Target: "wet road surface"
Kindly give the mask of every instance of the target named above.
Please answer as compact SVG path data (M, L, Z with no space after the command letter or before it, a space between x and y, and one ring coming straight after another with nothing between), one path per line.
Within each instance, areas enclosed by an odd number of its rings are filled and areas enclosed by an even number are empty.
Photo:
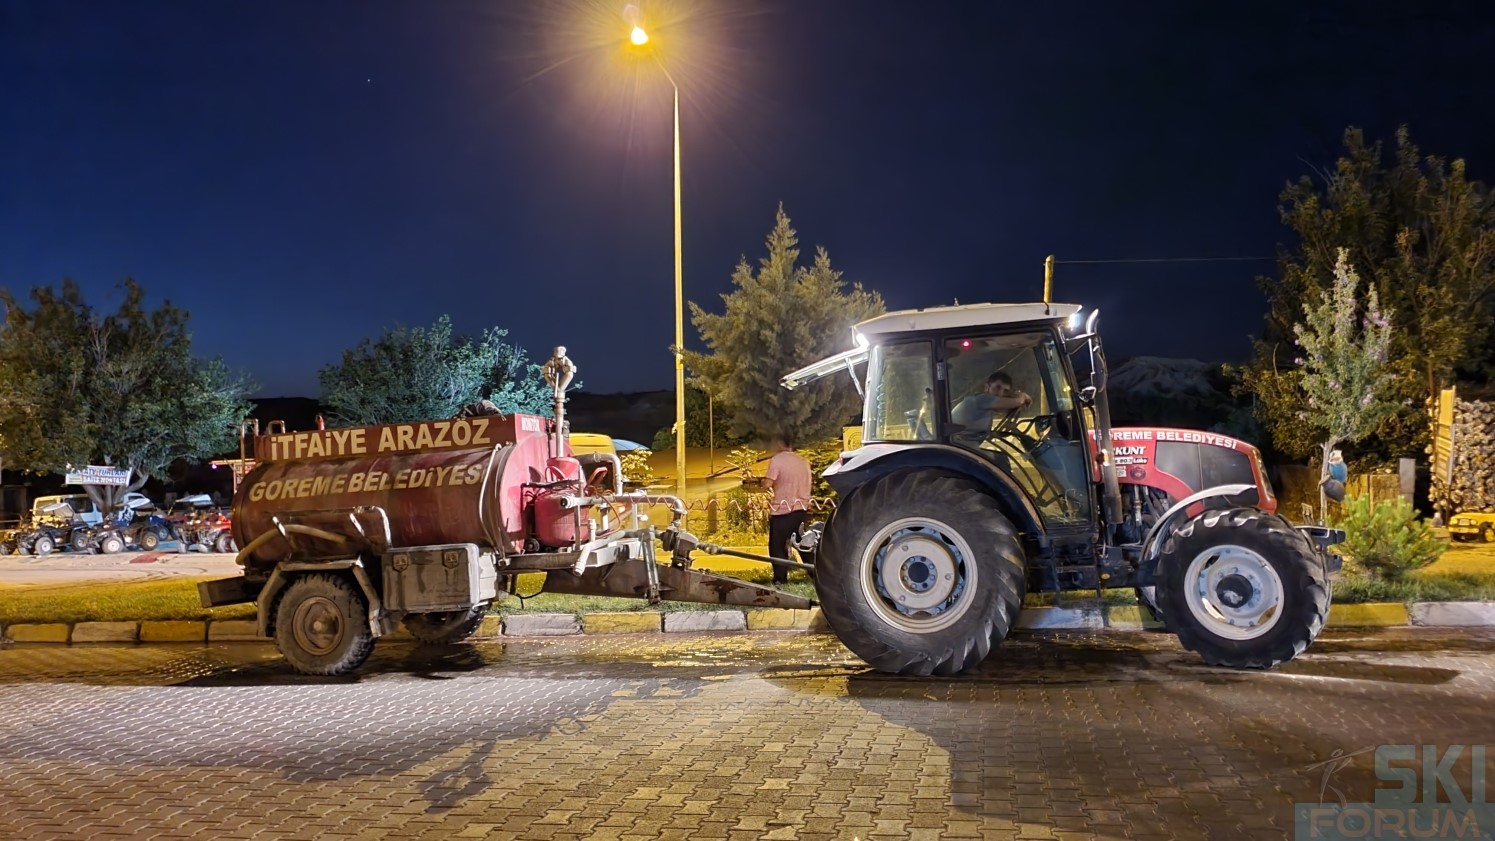
M1017 635L975 673L956 679L901 679L869 673L828 634L654 635L507 640L432 649L384 643L358 675L316 680L292 673L269 644L0 647L0 839L182 838L536 838L1069 839L1292 838L1294 801L1317 801L1325 791L1369 801L1377 784L1366 749L1390 743L1465 744L1495 741L1495 634L1484 628L1463 632L1393 629L1377 633L1328 632L1305 657L1267 674L1210 669L1161 633ZM1325 772L1337 752L1345 766Z

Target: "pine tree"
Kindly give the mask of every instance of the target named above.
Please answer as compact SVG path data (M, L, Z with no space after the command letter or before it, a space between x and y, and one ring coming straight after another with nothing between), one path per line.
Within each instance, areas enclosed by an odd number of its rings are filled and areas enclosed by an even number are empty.
M852 325L886 310L880 296L855 284L848 290L840 272L832 267L828 253L820 247L809 267L799 265L798 235L780 204L774 226L766 240L766 253L755 272L744 256L732 276L733 292L723 295L724 313L708 313L692 301L692 319L711 354L685 353L688 368L712 382L707 386L731 412L730 436L761 440L784 433L795 441L807 442L833 436L859 410L859 398L852 384L844 378L826 378L790 393L778 381L785 374L850 347Z

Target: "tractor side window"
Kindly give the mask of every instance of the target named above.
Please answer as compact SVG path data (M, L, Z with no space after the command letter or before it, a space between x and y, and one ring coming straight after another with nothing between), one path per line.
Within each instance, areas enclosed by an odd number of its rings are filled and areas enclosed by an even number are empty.
M941 348L947 369L948 442L975 451L1010 476L1054 527L1067 527L1089 522L1091 493L1086 448L1080 439L1072 391L1063 360L1052 333L1047 331L950 338Z
M1232 449L1213 446L1201 446L1200 460L1203 483L1199 489L1228 484L1239 484L1256 485L1249 458L1245 454Z
M863 437L864 441L891 441L934 440L935 432L932 346L928 341L873 346L869 355L865 400Z
M1201 484L1199 453L1200 447L1193 444L1178 442L1161 441L1156 444L1155 454L1156 468L1179 479L1184 485L1196 491L1206 486Z

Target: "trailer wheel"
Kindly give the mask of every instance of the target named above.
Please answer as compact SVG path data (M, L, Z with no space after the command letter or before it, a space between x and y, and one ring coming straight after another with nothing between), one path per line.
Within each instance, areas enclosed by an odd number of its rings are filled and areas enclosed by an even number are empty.
M123 551L125 544L122 538L116 535L111 534L103 538L99 545L100 551L104 554L114 554Z
M160 542L159 536L153 531L148 529L142 531L138 538L140 548L144 551L152 551L156 549Z
M1157 591L1165 623L1185 648L1198 653L1210 665L1246 669L1267 669L1294 658L1311 644L1323 629L1330 602L1330 592L1322 562L1308 540L1277 517L1252 509L1209 510L1186 522L1165 541L1159 561Z
M411 634L420 643L434 645L456 643L468 637L479 628L488 611L488 604L484 603L465 611L460 611L408 614L403 621Z
M1013 526L981 488L967 479L943 473L904 471L871 481L840 505L826 526L818 554L815 580L826 620L849 649L879 671L915 675L953 675L977 665L1004 640L1018 618L1025 589L1024 557Z
M362 596L347 579L331 574L306 574L292 581L277 601L275 639L281 653L298 672L311 675L339 675L354 670L364 662L372 652L374 639L368 623L367 607Z
M39 556L48 555L56 549L56 545L55 541L51 536L43 535L36 538L32 548L35 555Z

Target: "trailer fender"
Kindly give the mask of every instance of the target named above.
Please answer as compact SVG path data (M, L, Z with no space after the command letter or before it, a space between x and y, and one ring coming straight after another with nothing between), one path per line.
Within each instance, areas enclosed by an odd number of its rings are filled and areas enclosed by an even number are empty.
M394 623L386 621L386 614L379 594L368 575L361 559L354 558L321 562L294 562L276 564L257 600L257 636L265 638L274 637L274 618L271 613L282 590L297 576L306 573L336 571L345 571L356 582L368 603L368 617L371 633L377 638L392 630Z
M1161 548L1168 534L1188 517L1186 510L1200 503L1213 498L1227 499L1252 490L1255 486L1248 484L1219 485L1197 492L1175 503L1157 520L1142 541L1135 583L1139 586L1150 586L1154 584L1154 577Z
M1019 531L1036 542L1040 549L1047 549L1048 539L1037 509L1013 480L994 465L963 449L949 445L922 443L916 445L884 444L867 444L857 450L846 452L822 474L839 497L846 499L865 483L896 471L913 469L949 471L971 479L993 494Z

